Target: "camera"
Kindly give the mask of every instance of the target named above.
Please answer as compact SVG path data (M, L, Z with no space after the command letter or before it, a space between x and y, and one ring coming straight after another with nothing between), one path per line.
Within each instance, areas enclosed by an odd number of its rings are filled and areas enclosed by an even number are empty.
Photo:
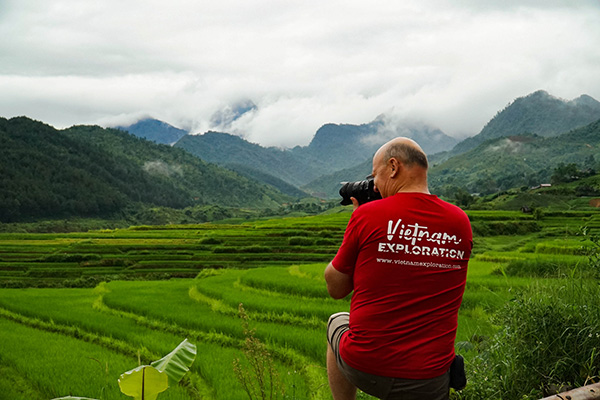
M374 191L374 182L373 177L369 176L365 180L352 182L342 182L342 186L339 191L339 193L342 198L340 202L341 205L348 205L352 204L351 197L356 198L360 205L375 200L382 199L381 195L377 192Z

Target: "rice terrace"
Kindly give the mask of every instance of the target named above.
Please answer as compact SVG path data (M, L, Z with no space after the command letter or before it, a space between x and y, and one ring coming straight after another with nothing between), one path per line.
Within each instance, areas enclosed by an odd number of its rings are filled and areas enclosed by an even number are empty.
M264 398L297 399L330 399L325 367L325 324L330 313L349 309L349 299L337 302L328 297L322 273L340 244L350 211L339 207L320 215L185 225L145 226L74 233L0 233L0 330L0 399L47 399L72 396L100 399L130 398L120 392L117 379L124 372L162 357L186 339L197 346L197 357L180 383L159 394L158 399L249 399L233 368L236 359L240 369L250 369L243 351L248 326L275 364L276 393ZM579 207L572 211L551 211L536 214L513 211L466 210L473 224L475 243L464 299L460 312L456 351L465 357L469 383L463 391L451 394L455 399L540 398L561 387L577 387L597 381L599 373L600 317L598 280L600 218L594 208ZM359 398L370 398L359 392Z

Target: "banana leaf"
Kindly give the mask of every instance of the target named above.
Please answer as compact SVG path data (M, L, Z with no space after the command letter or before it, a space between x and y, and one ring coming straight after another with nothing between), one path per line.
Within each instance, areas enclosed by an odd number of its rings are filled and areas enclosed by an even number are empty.
M195 359L196 355L196 346L185 339L170 353L161 359L153 362L150 364L158 370L166 373L169 379L169 383L172 387L181 380Z
M136 400L154 400L157 398L158 394L164 391L169 387L168 382L168 378L166 374L151 366L144 365L122 374L118 381L121 390L125 395L133 397Z

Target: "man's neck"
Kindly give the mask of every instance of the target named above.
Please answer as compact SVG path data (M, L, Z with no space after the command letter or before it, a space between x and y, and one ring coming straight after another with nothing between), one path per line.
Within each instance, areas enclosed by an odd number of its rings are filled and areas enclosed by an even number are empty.
M428 188L428 185L426 181L424 182L421 181L417 182L406 182L402 184L397 188L396 193L409 192L413 193L417 193L430 194L430 192Z

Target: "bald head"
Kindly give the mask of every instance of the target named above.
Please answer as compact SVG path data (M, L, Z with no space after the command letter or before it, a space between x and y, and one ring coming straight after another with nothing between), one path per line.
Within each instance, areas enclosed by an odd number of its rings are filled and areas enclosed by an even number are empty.
M427 156L418 144L414 140L404 137L399 137L389 141L378 150L383 156L383 161L386 162L392 158L396 158L407 166L409 167L416 166L426 169L428 168Z
M373 175L376 189L383 197L387 197L401 191L411 191L416 192L429 193L427 186L427 175L428 163L426 155L419 145L414 140L404 137L399 137L389 141L378 150L373 159Z

